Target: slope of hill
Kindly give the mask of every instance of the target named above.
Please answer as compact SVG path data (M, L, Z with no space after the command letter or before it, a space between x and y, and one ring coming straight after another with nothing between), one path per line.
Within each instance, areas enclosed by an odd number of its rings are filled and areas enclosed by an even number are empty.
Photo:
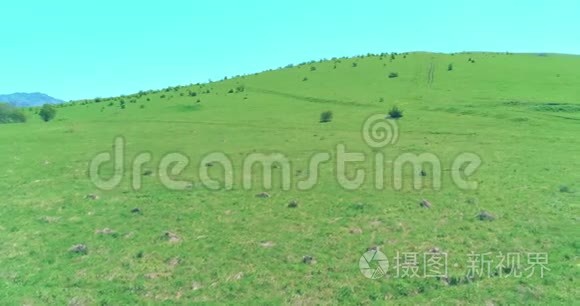
M53 104L61 103L65 101L54 98L42 93L12 93L14 94L0 95L0 102L6 102L18 107L22 107L39 106L46 103Z
M580 56L477 53L453 54L410 53L324 60L206 84L184 86L120 97L60 104L56 121L45 123L36 118L26 123L0 127L1 159L6 162L0 173L0 283L0 300L10 304L60 304L74 302L89 304L222 303L320 304L325 303L464 304L574 304L578 296L578 223L580 124ZM100 190L90 178L89 163L102 152L113 152L115 138L123 138L121 183L111 190ZM291 189L283 190L285 167L273 167L273 189L260 186L262 169L254 166L253 186L244 185L244 164L253 153L280 153L290 161ZM395 122L399 139L383 147L370 146L361 129L369 116L386 113L394 104L404 110L404 117ZM362 185L350 191L339 183L338 153L345 144L347 152L362 152L365 161L347 164L347 178L354 178L359 170L366 172ZM361 256L376 247L388 257L387 275L374 280L361 274ZM467 191L453 179L460 171L453 164L462 153L473 153L482 163L467 179L478 187ZM397 176L396 160L411 153L433 156L441 163L441 189L435 189L438 172L433 166L407 167ZM428 277L426 255L445 253L447 277ZM312 156L328 152L330 161L318 165L319 175L312 189L301 190L296 185L318 169L310 164ZM202 160L211 152L223 153L231 162L231 168ZM222 184L215 190L204 187L204 172ZM185 180L184 190L170 190L166 179ZM99 170L103 177L111 177L115 168L110 161ZM421 169L426 184L417 190L412 182ZM320 112L333 111L332 122L319 123ZM225 173L233 173L232 188L224 188ZM187 159L168 159L168 153L182 154ZM384 157L383 167L374 166L379 153ZM420 207L421 199L429 200L431 208ZM383 188L376 188L377 177L384 178Z

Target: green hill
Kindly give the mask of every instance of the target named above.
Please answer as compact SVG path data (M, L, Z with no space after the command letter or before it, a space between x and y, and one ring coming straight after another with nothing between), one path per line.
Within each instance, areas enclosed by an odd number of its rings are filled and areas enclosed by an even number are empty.
M0 173L0 300L8 304L60 304L74 302L90 304L205 303L212 302L317 304L321 303L476 304L574 304L578 295L578 227L580 123L580 57L572 55L471 53L451 54L411 53L374 55L318 61L205 84L183 86L125 96L73 102L58 106L56 120L44 123L29 109L27 124L0 125L0 158L4 161ZM89 178L89 162L100 152L110 152L117 136L125 139L123 179L118 187L108 191L98 189ZM279 175L286 169L275 166L272 190L259 186L261 170L255 166L252 188L243 188L243 163L253 153L280 153L287 157L291 165L291 189L285 191ZM376 149L365 143L361 129L368 116L387 113L395 105L403 110L403 119L384 121L398 126L398 142ZM441 161L441 189L435 190L435 169L424 168L425 187L414 189L412 183L417 170L405 166L402 177L397 177L393 167L399 155L429 153ZM336 180L338 144L345 144L347 152L364 152L365 161L347 166L348 177L354 177L358 168L367 171L363 185L348 191ZM159 176L159 165L166 154L177 152L189 158L189 165L172 179L186 181L185 190L168 190ZM222 152L232 160L233 188L207 189L198 174L206 168L211 176L224 183L224 168L201 162L211 152ZM453 182L453 164L460 153L474 153L483 163L468 179L478 184L477 190L465 190ZM361 256L374 245L389 258L388 276L377 280L365 279L358 266ZM423 277L425 252L447 253L448 278ZM302 192L296 185L314 171L308 164L313 154L328 152L332 160L320 166L319 179L313 188ZM396 256L418 254L418 277L397 275ZM492 263L477 277L464 277L471 267L470 254L485 254ZM375 189L376 154L385 156L384 189ZM550 256L542 278L539 266L529 269L535 253ZM501 257L509 253L522 261L517 270L500 266ZM145 151L152 155L142 170L133 171L134 158ZM81 255L68 250L76 244L85 244L89 251ZM319 123L321 112L332 111L332 122ZM132 188L134 172L143 181L140 190ZM111 162L102 168L102 176L113 175ZM484 222L477 217L483 210L495 218ZM433 205L428 210L418 204L425 198ZM287 207L294 200L298 207Z

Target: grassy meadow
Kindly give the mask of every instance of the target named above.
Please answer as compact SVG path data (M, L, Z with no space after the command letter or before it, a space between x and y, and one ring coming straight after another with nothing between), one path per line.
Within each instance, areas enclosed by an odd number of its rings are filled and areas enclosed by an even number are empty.
M0 124L0 305L28 305L231 304L487 304L576 304L579 298L580 106L580 57L567 55L474 53L450 54L410 53L375 55L319 61L203 84L188 85L120 97L78 101L58 107L55 120L43 123L32 109L25 109L26 124ZM333 161L320 166L320 180L312 191L282 190L278 181L270 191L255 185L251 191L243 189L237 174L233 190L208 190L201 185L197 176L201 158L209 152L223 152L233 160L235 173L240 174L244 157L253 152L281 152L291 159L293 182L307 177L309 157L318 152L333 153L342 142L349 152L364 152L368 159L347 169L352 174L358 168L367 169L367 181L358 190L345 190L337 183ZM363 141L360 127L368 116L386 112L395 105L405 112L399 121L399 142L383 149L388 166L399 154L430 152L439 157L445 170L460 152L475 152L484 163L470 179L480 186L471 192L455 187L448 171L443 172L442 189L412 189L411 169L406 170L403 190L393 189L390 169L386 166L386 189L377 191L373 185L372 155L377 151ZM375 245L392 261L397 252L425 252L435 247L448 254L449 276L461 281L447 282L433 278L389 277L376 280L366 279L359 270L359 257ZM463 282L470 253L544 252L550 256L544 277L482 277ZM125 176L119 187L109 191L97 189L88 177L89 161L99 152L110 152L115 136L126 139ZM157 168L162 156L179 151L192 161L179 178L192 181L192 188L180 191L168 190L158 181ZM150 152L153 160L144 166L153 174L143 176L143 189L131 189L131 159L141 152ZM493 221L479 221L475 215L484 210L496 217ZM319 117L323 111L333 111L333 121L320 124ZM68 251L79 243L87 246L87 254ZM422 198L432 202L431 209L420 208ZM212 167L209 172L220 178L222 167ZM303 256L313 256L314 262L304 263ZM293 199L299 203L294 209L287 206ZM255 197L265 191L270 198Z

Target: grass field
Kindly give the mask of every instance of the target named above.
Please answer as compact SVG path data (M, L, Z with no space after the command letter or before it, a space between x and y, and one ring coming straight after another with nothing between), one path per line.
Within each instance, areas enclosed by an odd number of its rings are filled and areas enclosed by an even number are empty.
M563 55L474 53L454 54L411 53L319 61L200 85L183 86L121 97L79 101L58 108L56 120L46 123L27 109L28 123L0 125L0 281L0 305L94 305L224 303L247 304L489 304L578 304L580 167L580 57ZM405 112L399 121L399 142L384 149L387 164L400 154L429 152L439 157L445 169L459 153L472 152L480 156L483 164L471 179L479 184L478 190L466 191L454 185L448 172L444 170L441 190L411 188L411 169L406 170L403 190L394 190L387 166L387 188L377 191L369 179L358 190L345 190L337 183L332 162L321 165L320 180L310 191L281 190L278 180L271 191L257 186L245 191L236 175L234 189L209 190L202 187L197 176L200 160L208 152L223 152L232 159L237 174L247 154L282 152L292 161L293 179L306 178L309 157L318 152L334 152L337 144L344 143L351 152L377 153L362 140L361 125L370 114L385 113L395 104ZM98 190L88 177L89 161L98 153L110 150L116 135L125 138L127 164L140 152L151 152L153 159L144 166L154 175L143 176L143 189L132 190L129 165L121 185L111 191ZM465 280L470 252L498 254L521 253L522 267L527 265L526 253L545 253L550 256L544 276L503 277L495 275L497 260L491 265L492 274ZM393 259L399 252L422 253L435 247L448 254L449 280L419 277L393 277ZM156 168L165 153L179 152L191 158L191 163L179 177L193 182L193 187L182 191L167 190L159 181ZM372 246L378 246L392 264L387 277L375 280L364 278L359 269L359 258ZM483 209L496 217L494 221L480 221L475 217ZM89 250L85 255L68 251L72 245L85 244ZM333 122L319 123L320 112L333 111ZM421 198L433 203L430 209L420 208ZM372 169L371 157L357 167ZM214 166L208 171L219 178L222 169ZM314 262L304 263L303 256L313 256ZM298 201L298 208L287 207L291 200ZM269 192L270 198L255 197L262 192ZM95 200L85 198L89 193L99 197Z

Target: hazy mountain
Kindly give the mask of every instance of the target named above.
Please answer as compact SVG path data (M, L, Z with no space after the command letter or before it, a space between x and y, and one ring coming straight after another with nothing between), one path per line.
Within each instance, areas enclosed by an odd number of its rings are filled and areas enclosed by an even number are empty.
M42 93L14 93L12 94L4 95L0 95L0 102L6 102L18 107L38 106L47 103L55 104L65 102Z

